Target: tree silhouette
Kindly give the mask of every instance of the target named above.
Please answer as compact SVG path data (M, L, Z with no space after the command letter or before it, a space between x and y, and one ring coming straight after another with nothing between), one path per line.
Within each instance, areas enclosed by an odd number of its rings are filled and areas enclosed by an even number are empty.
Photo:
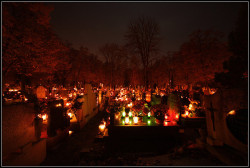
M125 36L127 40L127 46L129 46L133 51L139 55L140 55L143 67L143 70L144 84L147 90L148 88L148 83L149 85L148 77L148 73L150 62L152 61L153 53L157 51L158 50L159 38L159 26L156 22L156 21L150 18L145 17L141 17L134 21L131 21L128 27L128 31L126 35Z

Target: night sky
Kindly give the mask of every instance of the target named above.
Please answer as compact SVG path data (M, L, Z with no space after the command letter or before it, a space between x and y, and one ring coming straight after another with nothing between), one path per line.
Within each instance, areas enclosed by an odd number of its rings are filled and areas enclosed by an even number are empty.
M60 38L71 42L75 48L79 48L81 45L89 48L91 52L99 55L99 48L106 43L112 43L125 44L124 34L126 33L130 19L135 19L141 16L148 16L155 19L160 27L160 36L162 39L160 47L162 55L168 51L177 51L182 43L188 40L189 34L198 29L212 29L224 32L226 36L234 28L238 15L239 10L242 4L237 2L184 2L125 2L58 2L53 4L55 9L52 13L51 23L53 28Z

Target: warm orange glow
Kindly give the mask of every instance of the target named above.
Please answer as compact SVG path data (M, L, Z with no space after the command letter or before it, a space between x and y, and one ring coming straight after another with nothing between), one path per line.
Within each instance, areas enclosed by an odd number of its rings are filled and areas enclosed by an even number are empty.
M176 119L180 118L179 117L178 113L177 115L176 113Z
M167 126L168 124L168 122L166 121L164 121L164 126Z
M24 100L27 101L29 100L25 97Z
M125 124L129 124L129 117L125 117Z
M188 117L189 113L188 111L185 111L185 116Z
M99 130L102 132L104 132L106 126L104 124L100 124L99 126Z
M189 108L187 109L192 110L193 105L191 104L189 104Z
M69 135L71 135L73 132L74 131L69 131Z
M149 102L151 101L151 93L147 93L146 96L146 101Z
M227 115L235 115L236 113L236 111L235 110L231 110Z
M71 119L73 115L73 114L69 112L68 115Z
M168 116L166 114L165 117L166 121L168 118Z
M42 117L43 121L47 120L47 114L43 114Z
M72 104L68 102L67 101L66 106L70 106Z
M9 92L18 91L17 89L9 89Z
M62 105L60 103L55 106L57 107L61 107Z
M137 116L133 118L134 120L134 124L138 124L138 117Z

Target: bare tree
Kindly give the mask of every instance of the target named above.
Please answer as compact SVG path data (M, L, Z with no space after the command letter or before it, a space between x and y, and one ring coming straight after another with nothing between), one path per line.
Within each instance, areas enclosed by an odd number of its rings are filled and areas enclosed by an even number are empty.
M111 87L114 87L118 82L124 69L126 69L126 64L127 54L125 48L114 43L108 44L108 43L106 44L100 48L100 51L105 58L107 67L106 67L108 72L108 76L110 80L110 83Z
M143 76L146 89L148 89L148 85L149 83L148 78L148 74L149 64L151 63L153 55L158 49L159 39L158 37L159 33L159 26L156 22L156 21L150 18L145 17L141 17L134 21L131 21L128 27L128 31L126 35L125 36L128 42L127 46L131 47L132 51L140 55L142 61L144 74Z

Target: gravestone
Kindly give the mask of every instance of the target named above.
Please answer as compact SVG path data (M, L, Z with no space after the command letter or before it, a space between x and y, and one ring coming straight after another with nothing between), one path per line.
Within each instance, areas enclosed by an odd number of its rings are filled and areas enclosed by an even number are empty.
M36 95L38 99L42 99L46 97L46 88L45 88L42 86L38 86L36 90Z
M83 104L81 108L82 109L77 110L77 121L80 126L81 129L91 118L97 114L98 110L96 94L92 91L92 88L90 84L85 84L85 88L86 94L82 97Z
M66 109L64 109L64 103L63 99L59 99L61 100L57 100L49 102L49 108L50 110L48 116L48 122L47 133L49 137L57 136L56 135L56 131L59 129L63 130L69 126L69 122L70 120L68 116L66 114ZM60 106L57 105L61 104L60 105Z
M211 95L204 95L203 98L203 106L205 107L206 111L206 119L208 136L207 137L207 143L211 145L217 146L221 146L224 144L228 145L238 150L246 153L248 148L247 145L238 140L232 133L228 127L226 121L228 113L233 110L237 111L241 109L248 109L248 95L247 89L218 89L218 90L215 94ZM245 128L235 125L236 129L238 127L239 131ZM243 124L245 123L241 123L239 124Z
M170 116L170 118L174 119L176 118L176 114L181 112L180 111L181 104L179 96L176 94L171 93L171 95L170 93L167 99L167 104L169 108Z

